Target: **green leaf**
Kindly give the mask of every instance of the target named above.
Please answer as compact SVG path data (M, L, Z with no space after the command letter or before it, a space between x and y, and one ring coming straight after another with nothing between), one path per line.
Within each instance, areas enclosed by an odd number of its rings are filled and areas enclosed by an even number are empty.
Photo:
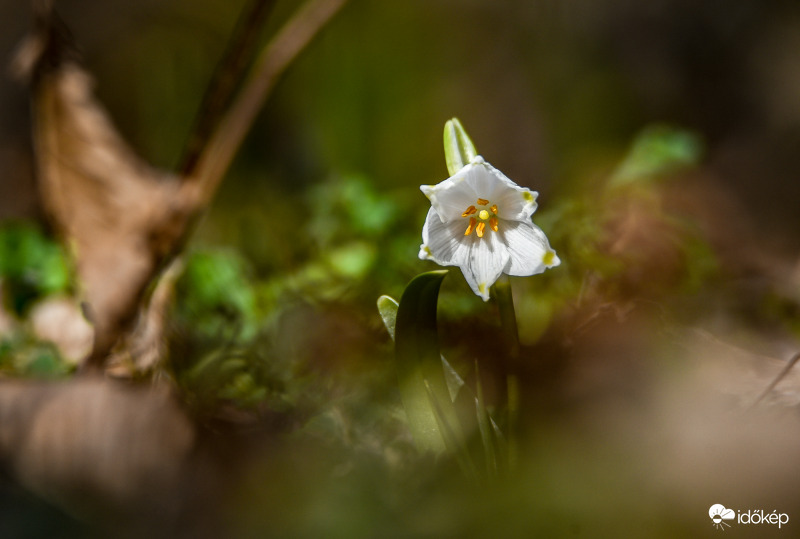
M459 374L446 359L443 355L441 359L445 377L451 399L451 401L455 403L460 391L465 385L463 378Z
M391 337L394 341L395 335L395 328L397 315L398 305L397 301L388 295L383 295L378 298L377 306L385 326ZM443 370L452 403L455 402L458 395L461 389L465 384L464 380L446 359L444 356L441 356Z
M442 270L420 274L411 281L404 291L396 314L395 335L396 362L401 396L412 435L419 449L425 451L443 452L447 449L440 425L449 425L454 428L458 425L458 419L451 400L444 374L438 342L437 323L437 305L440 286L448 271ZM428 386L435 401L428 396Z
M445 157L449 174L453 175L470 162L478 155L475 146L458 119L454 118L447 121L444 128L444 145Z
M484 455L486 460L487 472L490 477L496 477L498 473L498 465L497 454L493 432L491 426L491 417L487 409L484 397L483 389L480 377L478 362L475 362L476 378L476 397L475 399L477 422L484 450Z
M457 429L457 424L449 423L448 416L452 419L457 419L454 413L448 413L448 408L452 409L452 404L448 402L445 404L433 390L428 380L424 380L425 387L429 400L434 411L436 420L446 447L455 457L464 472L471 477L478 478L478 472L460 433Z
M399 306L398 302L388 295L383 295L378 298L377 305L379 313L390 336L394 341L395 335L395 328L398 308Z

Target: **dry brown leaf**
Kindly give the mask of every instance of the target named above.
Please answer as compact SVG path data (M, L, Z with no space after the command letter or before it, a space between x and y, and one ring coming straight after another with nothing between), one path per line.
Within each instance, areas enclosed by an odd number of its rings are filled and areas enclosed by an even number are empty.
M34 133L39 184L42 198L57 227L72 247L89 317L95 326L95 338L90 363L100 367L117 340L130 328L147 287L185 233L195 208L179 191L180 183L177 177L154 168L138 157L118 133L106 112L94 96L91 78L78 62L71 43L51 12L39 13L38 28L21 49L17 64L28 76L32 84Z
M213 133L184 177L155 169L135 154L113 125L106 111L93 94L91 78L80 64L71 39L47 1L42 0L37 9L37 28L18 51L14 68L19 76L30 80L33 96L34 136L41 196L58 229L72 246L88 315L95 327L95 341L86 365L102 368L116 344L129 335L140 311L149 307L143 301L150 285L184 243L197 219L211 201L235 153L278 76L347 0L313 0L303 7L262 51L255 67ZM151 328L143 333L153 342ZM154 319L143 311L141 320Z

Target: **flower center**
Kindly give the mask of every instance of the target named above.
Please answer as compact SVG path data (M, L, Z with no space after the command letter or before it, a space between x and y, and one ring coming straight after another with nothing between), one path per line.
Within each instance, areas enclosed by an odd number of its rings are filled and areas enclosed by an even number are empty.
M499 223L497 215L498 209L497 204L492 204L487 200L482 198L478 198L476 204L470 206L462 213L462 217L470 219L464 235L469 236L474 229L479 238L483 238L487 221L491 230L497 232Z

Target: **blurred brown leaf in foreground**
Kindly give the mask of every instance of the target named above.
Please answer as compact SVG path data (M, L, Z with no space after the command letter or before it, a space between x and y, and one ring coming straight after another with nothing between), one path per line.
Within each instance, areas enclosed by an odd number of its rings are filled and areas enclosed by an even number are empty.
M127 508L131 511L144 509L170 512L178 509L169 505L180 481L184 480L182 473L195 444L195 428L169 392L162 389L128 387L94 377L82 377L62 383L3 380L0 386L0 455L13 469L17 478L30 489L69 510L85 516L108 517L102 510Z

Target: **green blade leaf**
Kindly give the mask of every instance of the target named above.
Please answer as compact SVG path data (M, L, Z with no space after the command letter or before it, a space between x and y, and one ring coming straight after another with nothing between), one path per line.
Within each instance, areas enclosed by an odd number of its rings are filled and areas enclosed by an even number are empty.
M377 304L379 313L390 336L394 341L395 335L395 328L398 308L399 304L395 299L387 295L383 295L378 298ZM465 382L444 356L441 356L442 365L451 400L455 402L459 392L465 384Z
M454 414L448 413L448 408L452 408L451 403L442 403L431 387L427 380L425 380L425 387L432 407L443 439L447 448L455 457L461 468L464 473L473 478L477 478L478 474L477 470L470 456L460 431L455 430L456 425L449 423L448 416L455 418Z
M475 147L465 130L457 117L447 121L444 128L444 145L445 157L449 174L453 175L470 162L478 155Z
M387 295L383 295L378 298L377 304L379 313L390 336L394 341L395 335L395 328L398 308L399 304L395 299ZM444 356L441 356L442 366L452 402L455 402L458 394L465 382Z
M412 280L404 291L396 314L395 338L396 362L401 396L412 435L421 451L443 452L447 448L437 418L438 411L429 398L426 382L439 404L440 412L444 417L446 424L457 425L457 418L450 397L442 366L437 333L437 306L439 289L442 281L447 274L447 269L420 274Z
M455 404L460 391L465 385L463 378L459 374L446 359L444 356L441 356L442 365L451 400Z
M491 418L486 406L480 375L479 367L477 359L475 363L476 379L476 394L475 403L477 422L484 449L484 454L486 461L487 471L490 477L496 477L499 469L498 465L497 454L493 432L490 426L491 422Z

